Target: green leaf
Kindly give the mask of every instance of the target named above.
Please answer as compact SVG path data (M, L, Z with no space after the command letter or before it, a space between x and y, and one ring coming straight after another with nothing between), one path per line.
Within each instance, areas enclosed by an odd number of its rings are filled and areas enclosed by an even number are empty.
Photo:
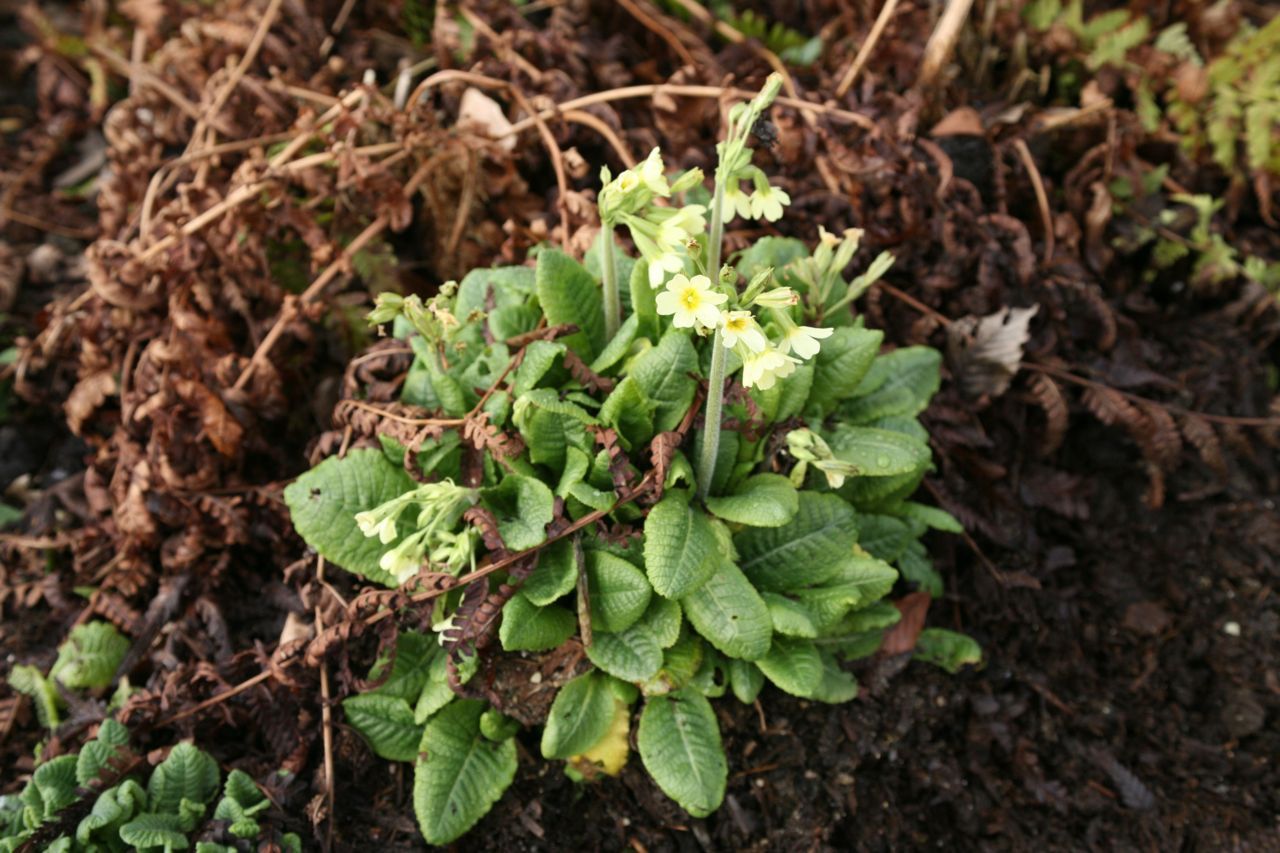
M542 315L536 306L527 304L498 307L488 316L488 327L494 339L502 341L527 333L535 328Z
M442 652L436 636L413 631L400 631L396 637L394 661L390 675L377 688L370 692L402 699L412 703L419 696L427 680L429 667L433 659ZM380 679L384 673L390 655L386 655L374 663L367 677L371 681Z
M698 372L698 360L689 335L682 330L672 328L666 332L656 345L635 359L630 368L629 375L656 406L654 428L658 431L672 430L679 424L692 402L696 388L696 382L689 374Z
M949 513L939 508L915 502L904 502L901 507L901 513L904 517L913 519L932 529L957 534L964 534L964 528L957 519Z
M729 678L730 687L736 698L744 704L751 704L755 702L764 683L764 675L754 663L730 658L727 662L727 670Z
M531 342L527 347L521 363L515 370L513 382L513 393L518 397L537 387L561 359L567 348L563 343L556 341L544 341L540 340Z
M514 404L513 420L528 447L529 457L535 464L545 464L554 471L560 471L565 466L567 449L573 447L587 452L593 444L587 432L586 426L596 423L596 419L578 405L560 400L555 389L541 388L527 392L519 397Z
M772 623L768 607L747 578L732 562L722 558L716 572L702 585L681 600L682 609L693 627L716 648L730 657L754 661L767 653L772 637Z
M682 631L676 642L664 652L663 664L657 675L641 687L645 695L657 695L680 689L691 683L703 662L706 652L702 638L691 631Z
M576 586L577 574L577 567L575 563L572 542L566 538L558 541L539 551L538 563L533 573L526 581L520 591L533 605L542 606L550 604L573 590Z
M869 557L851 557L840 565L837 573L822 586L798 590L795 595L817 621L820 631L824 631L836 624L850 611L867 605L880 599L890 591L898 576L897 571L882 561Z
M657 406L648 398L635 380L629 375L619 383L606 399L599 412L599 419L602 424L617 429L627 450L642 445L651 439L654 431L653 416Z
M802 412L811 394L815 373L813 361L806 361L796 366L795 371L784 381L775 383L771 388L764 390L753 388L752 393L767 421L776 423L798 415Z
M121 827L119 832L120 840L137 849L143 849L160 847L169 850L186 849L189 845L183 825L184 821L178 814L166 813L143 813Z
M508 474L498 486L481 490L481 503L496 515L500 533L507 548L514 551L520 551L540 544L546 539L546 527L554 516L554 496L550 489L538 479L516 474Z
M755 241L739 258L737 264L738 272L748 281L767 268L772 268L776 274L793 261L809 256L809 251L804 242L795 238L766 236Z
M545 759L566 759L585 752L601 740L610 728L618 701L609 676L599 671L591 671L566 683L557 694L548 716L541 742L541 753Z
M150 808L155 812L177 813L182 800L200 804L209 803L217 793L220 776L219 768L214 759L190 743L183 742L175 746L167 757L153 772L147 786Z
M803 698L811 698L823 683L824 664L813 641L797 638L776 637L768 654L756 661L756 665L770 681L785 692Z
M807 407L823 415L828 414L853 394L876 360L883 337L883 331L840 326L823 344L814 361L814 375Z
M742 570L758 589L786 592L800 587L823 583L838 573L840 565L852 554L857 535L856 515L847 502L832 494L804 491L798 495L798 510L794 518L784 526L773 528L747 528L735 536L734 542L738 551Z
M718 517L735 523L757 527L780 527L791 521L799 510L798 493L787 477L778 474L762 473L749 478L737 487L732 495L708 498L706 502L708 509Z
M663 651L654 633L645 622L638 622L620 633L594 632L592 644L586 648L588 658L599 668L621 680L635 683L647 681L657 673L663 662Z
M701 510L690 505L688 493L671 490L651 509L645 521L644 554L646 571L653 589L666 598L682 598L703 584L715 573L719 558L719 546L709 521Z
M813 638L818 636L818 628L811 613L800 603L774 592L765 592L760 594L768 608L773 628L776 633L790 637Z
M413 488L414 484L403 469L392 465L378 449L351 450L344 458L331 457L300 476L283 493L296 529L305 542L332 563L377 583L392 587L396 586L395 578L377 564L386 547L375 537L365 537L356 524L354 516L395 498Z
M602 373L613 367L625 357L631 350L639 334L640 328L638 315L632 314L623 321L617 334L607 344L590 366L594 372Z
M55 685L40 672L36 667L28 665L14 665L9 674L8 682L15 691L32 698L40 725L53 730L60 724L59 697Z
M608 632L619 632L631 626L644 614L652 595L652 589L644 573L629 562L603 551L591 551L586 556L586 567L591 618L593 627Z
M58 656L48 676L69 688L78 689L92 689L108 687L130 646L129 639L120 634L112 623L102 621L92 621L73 628L65 642L59 647Z
M505 651L545 651L556 648L567 640L573 633L577 624L574 615L564 608L553 604L540 607L534 604L522 593L517 593L503 608L499 637Z
M660 788L694 817L704 817L717 809L723 800L727 781L727 765L716 717L707 699L691 687L662 696L649 697L641 714L636 742L644 765Z
M414 780L414 810L424 838L429 844L444 845L460 837L487 813L513 780L517 766L516 747L513 738L496 743L484 737L480 730L480 719L486 703L461 698L440 711L427 725L421 742Z
M458 319L464 322L475 312L485 312L491 299L495 308L524 304L535 291L536 278L534 269L526 266L511 266L485 269L473 269L460 282L454 306L454 312Z
M97 798L90 813L83 818L77 826L75 837L77 842L82 846L88 848L94 833L109 827L114 827L132 817L138 809L145 805L145 791L141 795L141 801L131 797L129 793L129 782L105 790ZM113 835L119 837L119 829L103 833L95 840L102 848L111 849L103 841Z
M50 818L63 808L76 801L76 772L77 760L75 755L57 756L37 767L32 777L32 781L23 792L23 799L28 805L37 806L36 813L39 820Z
M978 665L982 658L981 648L976 641L966 635L940 628L925 628L918 637L914 653L915 657L940 667L953 674L957 672L965 665Z
M914 474L926 469L931 461L931 453L927 444L898 432L873 428L842 425L824 436L836 458L853 466L860 477L888 477Z
M503 714L494 708L489 708L481 716L480 724L481 734L490 741L499 742L513 737L520 728L519 722L513 718Z
M365 737L376 754L388 760L409 762L415 760L418 746L422 736L423 727L415 722L414 712L409 703L403 698L375 693L364 693L351 696L343 700L343 709L348 722Z
M914 416L925 409L940 383L941 353L930 348L917 346L901 348L877 358L856 391L853 399L842 405L841 412L855 422L862 423L888 416Z
M545 249L538 254L535 275L536 291L549 325L574 324L580 331L560 339L589 363L605 347L605 336L602 297L599 287L590 273L574 259L557 249Z
M628 282L633 315L637 321L637 334L651 340L658 338L659 324L656 303L656 294L648 280L648 263L641 258L632 268Z
M84 745L77 757L75 776L77 785L85 787L98 778L104 769L108 768L113 757L124 754L128 739L128 732L125 727L111 718L107 718L102 723L97 737Z
M858 684L853 675L843 670L834 656L826 652L820 652L823 669L822 678L818 686L812 693L811 698L829 704L839 704L850 701L858 695Z
M916 540L911 542L897 560L896 565L903 579L916 584L921 589L929 592L932 597L940 598L944 591L942 577L934 567L926 549L920 541Z
M896 561L916 538L906 522L888 515L872 514L861 514L859 518L859 545L873 556L888 563Z
M448 678L448 654L439 654L431 662L428 669L428 678L414 708L414 723L424 724L431 716L454 700L457 696L449 685ZM458 671L460 683L466 684L478 669L479 661L478 655L463 656L459 662Z
M660 647L664 649L671 647L679 639L683 622L683 613L677 601L659 596L652 596L647 610L643 617L643 622L655 636Z

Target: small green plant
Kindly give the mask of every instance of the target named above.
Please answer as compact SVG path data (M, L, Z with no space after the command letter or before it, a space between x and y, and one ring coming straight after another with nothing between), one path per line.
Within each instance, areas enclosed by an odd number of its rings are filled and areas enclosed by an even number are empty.
M64 703L58 685L70 689L100 690L109 686L129 647L129 642L110 622L92 621L73 628L68 637L59 648L55 662L47 677L36 667L18 664L11 669L8 680L12 688L32 699L39 721L49 729L56 729L61 720L61 709ZM117 699L122 702L129 688L123 681Z
M229 773L218 797L221 773L214 759L188 742L176 745L143 783L134 774L143 761L129 749L127 728L110 718L103 721L95 739L88 742L78 754L58 756L38 766L24 790L16 797L0 797L0 852L9 853L22 847L65 853L74 851L181 850L193 847L199 853L233 853L243 841L262 843L274 841L279 850L301 851L300 837L292 833L278 834L262 824L259 817L271 804L249 775L237 769Z
M387 760L414 762L414 806L425 839L439 845L460 837L486 813L515 777L517 726L483 669L493 632L504 654L582 650L586 658L559 689L546 717L539 751L583 780L620 771L633 744L656 784L695 817L713 812L724 798L728 769L711 700L729 693L750 704L767 682L792 695L835 704L855 697L858 683L840 663L874 654L900 611L884 599L900 581L941 595L941 581L920 538L929 530L960 531L950 514L910 499L932 462L926 433L917 418L939 385L940 355L920 346L880 354L883 335L855 317L849 306L892 265L885 253L852 282L843 277L862 235L822 233L813 253L798 239L762 238L729 265L720 264L723 225L735 216L777 220L790 198L751 163L750 135L779 89L776 75L754 101L733 107L709 206L681 203L680 195L702 184L699 171L668 179L659 152L614 178L606 171L598 201L604 229L584 266L553 248L539 251L535 266L477 270L428 301L383 293L370 321L394 324L416 353L400 399L433 412L413 434L379 435L382 445L327 459L286 488L285 498L300 536L328 560L375 583L404 587L431 604L432 631L405 630L369 674L377 687L344 700L345 716ZM976 644L964 636L934 628L920 636L922 657L951 669L979 660ZM626 227L641 257L633 260L614 241L616 228Z

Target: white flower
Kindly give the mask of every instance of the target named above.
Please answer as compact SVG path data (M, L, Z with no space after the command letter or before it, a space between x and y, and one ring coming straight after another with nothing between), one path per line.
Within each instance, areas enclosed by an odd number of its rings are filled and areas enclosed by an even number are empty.
M672 315L674 326L681 328L699 327L713 330L719 324L721 314L717 306L727 301L727 295L710 290L710 279L703 275L696 275L691 279L681 273L673 276L666 286L666 290L658 294L655 301L658 313L662 315Z
M396 513L384 514L372 510L355 514L354 519L362 533L367 537L378 537L382 544L388 544L396 538L397 533L395 517Z
M650 153L646 160L636 166L635 173L640 181L654 195L665 196L669 195L670 190L664 174L664 166L659 150L656 146Z
M792 374L799 361L770 346L758 353L753 354L744 359L743 370L743 383L746 388L757 387L765 391L773 387L777 379L786 377Z
M684 269L684 262L682 257L674 251L669 251L663 254L649 257L648 273L650 286L655 289L660 286L670 273L677 273Z
M783 216L783 206L790 203L791 199L785 191L772 186L766 186L762 188L757 188L751 196L750 203L752 216L757 219L763 218L771 222L776 221Z
M779 344L779 348L783 353L792 352L804 359L809 359L818 353L821 347L819 341L833 335L834 329L803 326L793 326L788 328Z
M768 343L767 339L751 313L747 311L729 311L722 314L722 321L721 332L723 345L728 348L733 348L740 342L752 352L760 352L764 350Z
M653 208L652 218L658 222L658 231L656 239L660 247L684 246L690 239L706 230L705 209L702 205L688 205L679 209L665 208ZM666 216L665 211L673 210L672 214Z
M721 210L722 221L727 222L733 219L735 215L745 218L752 218L751 197L741 189L737 181L731 181L726 186L722 201Z
M421 537L416 535L410 537L399 545L383 554L379 561L380 568L392 575L398 584L402 583L417 573L423 556L422 549Z
M799 299L798 293L788 287L778 287L762 293L755 297L751 304L767 308L784 309L796 304Z

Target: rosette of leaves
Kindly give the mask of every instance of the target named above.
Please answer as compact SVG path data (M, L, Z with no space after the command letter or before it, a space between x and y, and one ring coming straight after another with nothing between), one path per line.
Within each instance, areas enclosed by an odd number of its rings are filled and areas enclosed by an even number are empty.
M248 774L233 769L223 782L217 761L190 743L177 744L144 782L137 772L144 762L130 750L127 728L110 718L102 722L96 737L84 745L80 753L56 757L38 766L27 785L17 797L0 798L0 851L8 853L24 846L50 851L195 850L199 853L232 853L245 841L256 844L274 843L279 850L301 851L301 840L295 833L277 833L259 820L271 803Z
M712 701L728 695L751 704L767 682L794 696L835 704L853 699L859 687L843 663L874 654L900 613L886 598L895 587L942 591L922 538L928 530L959 531L951 515L910 499L932 465L927 435L918 418L939 386L940 355L922 346L882 352L882 332L866 328L847 306L892 263L885 255L852 282L842 278L859 236L852 231L842 240L826 234L814 254L798 240L763 239L711 283L748 308L755 293L773 294L761 335L809 329L808 355L764 388L727 384L716 444L693 428L707 380L720 336L678 327L659 311L646 262L598 242L582 264L556 249L541 249L534 265L475 271L431 300L384 298L372 319L395 324L417 356L403 383L400 412L421 408L420 431L328 459L290 484L284 494L300 536L325 559L374 583L395 586L386 555L415 553L422 575L408 583L439 633L403 630L369 672L372 689L345 699L345 716L382 758L414 763L414 804L421 831L429 843L446 844L469 830L502 794L517 772L516 723L488 678L470 678L489 656L580 650L585 663L562 684L546 715L538 750L580 779L615 773L626 763L633 742L656 785L696 817L714 812L724 798L728 769ZM928 659L950 668L977 661L977 648L967 637L933 630ZM612 260L610 283L620 283L623 321L612 338L605 334L602 257ZM441 537L433 507L469 504L451 535ZM736 374L743 360L720 353L720 376ZM701 273L707 263L691 244L686 273ZM698 466L711 471L708 483L695 482Z

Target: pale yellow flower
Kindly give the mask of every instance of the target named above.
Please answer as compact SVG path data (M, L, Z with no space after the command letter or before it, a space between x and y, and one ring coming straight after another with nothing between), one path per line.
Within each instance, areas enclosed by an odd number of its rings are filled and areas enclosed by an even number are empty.
M672 277L665 290L657 295L655 300L658 314L673 316L673 325L679 328L695 328L713 329L720 324L721 311L716 307L727 300L727 295L711 290L711 280L705 275L696 275L691 279L681 273Z
M794 372L798 360L769 345L759 353L752 354L743 360L743 385L748 388L755 387L765 390L772 388L778 379L787 377Z
M784 205L790 204L791 200L789 196L785 191L773 186L767 186L763 188L758 188L752 193L750 203L753 218L762 218L771 222L776 221L782 217Z
M747 311L730 311L722 314L721 336L723 345L728 348L733 348L740 342L752 352L762 352L769 342L751 313Z
M835 329L804 326L793 326L788 328L779 344L779 349L784 353L792 352L804 359L809 359L818 353L821 347L820 340L830 337Z

